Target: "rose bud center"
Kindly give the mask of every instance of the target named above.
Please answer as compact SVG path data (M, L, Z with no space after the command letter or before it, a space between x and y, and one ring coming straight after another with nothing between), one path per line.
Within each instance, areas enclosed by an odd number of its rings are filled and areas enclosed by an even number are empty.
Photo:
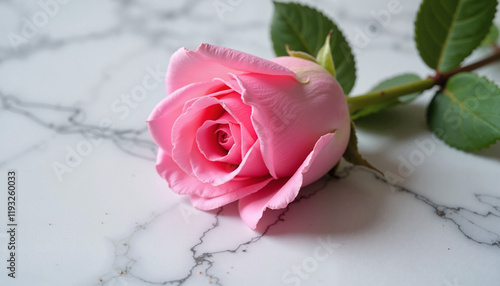
M229 126L226 124L222 125L220 123L215 133L216 137L217 135L219 145L226 150L229 151L234 144L234 140L230 132L231 132Z

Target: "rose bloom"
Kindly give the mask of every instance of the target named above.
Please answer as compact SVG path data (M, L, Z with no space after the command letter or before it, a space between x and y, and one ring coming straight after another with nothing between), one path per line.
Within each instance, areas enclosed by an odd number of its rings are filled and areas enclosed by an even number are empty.
M282 209L295 199L301 187L308 185L326 174L340 159L346 148L350 133L350 122L348 106L342 89L334 77L318 64L304 59L292 57L280 57L267 60L235 50L202 43L197 50L179 49L171 58L166 76L166 87L168 96L157 105L147 120L152 137L159 147L156 168L160 176L166 180L173 191L179 194L188 195L193 205L200 210L211 210L238 200L240 215L247 225L254 229L266 209Z

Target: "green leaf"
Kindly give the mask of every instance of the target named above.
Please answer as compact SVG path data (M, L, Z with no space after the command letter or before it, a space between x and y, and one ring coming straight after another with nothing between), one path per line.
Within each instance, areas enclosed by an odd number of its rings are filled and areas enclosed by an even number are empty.
M351 131L349 140L347 148L343 155L343 158L347 161L355 165L359 165L364 166L378 172L383 176L384 174L373 166L366 160L361 156L358 150L357 144L358 144L355 127L354 123L351 120Z
M384 109L385 109L409 102L415 99L421 92L414 93L398 97L397 99L391 100L381 103L372 105L359 110L355 112L351 115L351 119L354 120L367 115L379 112ZM421 80L419 76L415 74L403 74L383 81L376 86L370 90L370 92L384 90L393 87L413 82Z
M284 3L274 2L275 9L271 26L271 36L275 52L277 56L287 56L285 45L288 44L291 50L305 52L311 55L316 55L323 45L324 41L330 30L334 31L330 43L333 59L335 63L336 73L337 80L342 87L345 94L350 92L354 84L356 76L355 61L350 47L342 33L332 21L320 12L312 8L294 3Z
M488 46L492 45L496 43L499 37L499 31L498 27L494 24L490 27L490 29L488 33L481 43L481 46Z
M335 77L336 73L335 72L335 67L332 55L332 51L330 45L331 37L331 33L329 33L326 38L325 44L321 47L317 54L316 59L317 63L321 65L323 67L330 72L331 75Z
M430 104L427 113L427 121L432 131L440 138L448 144L456 148L469 151L483 149L494 143L500 139L500 90L496 85L485 78L469 72L463 72L455 75L449 79L444 89L437 92Z
M491 25L496 12L497 0L424 0L420 7L415 24L415 40L421 57L428 66L441 72L445 72L458 67L463 60L477 47L485 37Z

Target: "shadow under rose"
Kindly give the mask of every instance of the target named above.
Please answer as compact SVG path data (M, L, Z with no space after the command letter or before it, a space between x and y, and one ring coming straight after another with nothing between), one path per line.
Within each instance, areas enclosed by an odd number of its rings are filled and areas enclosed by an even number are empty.
M426 121L426 110L427 106L422 103L412 103L387 109L380 112L356 119L355 124L357 129L366 133L373 133L378 135L390 137L394 140L402 141L408 138L416 137L420 134L426 132L431 132L428 127Z
M297 199L284 210L267 210L255 231L274 236L295 233L322 234L335 234L359 232L371 227L377 219L383 208L385 194L391 193L388 186L375 179L372 173L368 172L342 173L341 170L339 179L326 176L301 190ZM348 167L343 171L351 169Z

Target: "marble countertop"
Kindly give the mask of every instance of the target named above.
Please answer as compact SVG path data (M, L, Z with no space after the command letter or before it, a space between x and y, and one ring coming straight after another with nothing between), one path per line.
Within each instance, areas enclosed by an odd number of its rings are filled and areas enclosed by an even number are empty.
M266 212L258 230L251 230L240 220L236 205L230 205L212 212L195 210L187 199L172 193L154 169L156 147L149 135L145 120L154 106L165 96L163 78L171 54L182 46L193 49L203 42L234 48L266 58L274 57L268 29L273 11L271 1L228 0L190 1L84 1L70 0L0 1L0 180L2 187L0 198L0 285L330 285L440 285L445 286L500 285L500 267L500 143L482 152L465 153L446 146L429 132L425 123L425 107L433 92L428 92L413 103L358 122L361 152L381 171L396 175L385 179L368 169L342 164L338 178L326 177L302 190L298 199L283 210ZM306 1L333 18L352 44L357 60L358 77L353 94L363 92L385 78L404 72L415 72L423 76L432 73L420 59L413 43L413 21L420 1L397 1L402 10L381 24L375 16L396 0L368 1ZM15 278L8 277L11 242L8 207L8 171L15 171L16 190L15 231ZM497 65L480 71L488 77L500 79Z

